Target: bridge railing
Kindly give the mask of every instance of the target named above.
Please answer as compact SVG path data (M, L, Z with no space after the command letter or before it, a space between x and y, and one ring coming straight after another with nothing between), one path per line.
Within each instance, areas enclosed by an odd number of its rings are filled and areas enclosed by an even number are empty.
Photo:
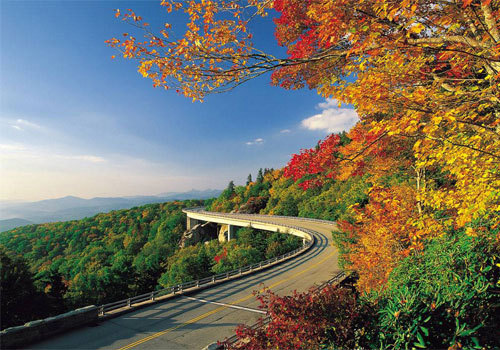
M307 240L303 246L288 253L253 264L218 274L216 274L203 278L174 285L158 290L153 291L125 299L99 306L99 315L103 316L108 312L128 307L131 308L147 301L153 301L158 298L163 296L179 294L189 289L202 287L222 281L234 278L236 276L244 274L248 274L253 271L261 269L277 263L286 260L307 250L314 244L314 231L294 226L280 224L278 225L299 230L309 234L312 240Z

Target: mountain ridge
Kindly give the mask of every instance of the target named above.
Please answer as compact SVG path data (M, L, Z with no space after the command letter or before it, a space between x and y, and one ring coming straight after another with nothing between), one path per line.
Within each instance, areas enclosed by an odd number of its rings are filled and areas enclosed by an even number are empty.
M201 199L206 199L218 196L223 191L214 189L200 190L193 189L186 192L169 192L152 195L121 197L95 197L88 199L70 195L58 198L29 202L16 203L16 204L1 203L0 208L0 233L23 225L12 226L17 221L11 221L15 219L20 222L26 221L30 224L45 223L49 222L75 220L101 213L105 213L112 210L127 209L141 205L166 202L176 200ZM5 226L9 228L5 230L2 221L9 220Z

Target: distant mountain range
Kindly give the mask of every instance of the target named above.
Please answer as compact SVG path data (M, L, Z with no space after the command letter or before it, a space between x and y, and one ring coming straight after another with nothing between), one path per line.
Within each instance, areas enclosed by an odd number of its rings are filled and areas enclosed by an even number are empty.
M104 212L108 212L112 210L126 209L141 205L153 203L159 203L176 200L201 199L206 199L219 196L222 190L193 190L186 192L172 192L162 193L155 196L108 197L98 197L90 199L85 199L72 196L68 196L61 198L45 200L33 202L24 202L20 203L4 202L0 202L0 232L6 231L16 227L38 223L73 220L80 219Z
M34 223L28 220L16 218L12 218L14 219L10 219L0 220L0 232L2 232L10 230L17 227L33 224Z

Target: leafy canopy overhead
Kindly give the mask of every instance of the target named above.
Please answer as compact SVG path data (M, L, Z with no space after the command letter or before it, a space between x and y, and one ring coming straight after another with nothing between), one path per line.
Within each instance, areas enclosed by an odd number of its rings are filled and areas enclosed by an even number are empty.
M176 11L186 20L186 28L173 28L168 22L159 32L153 29L131 10L116 12L116 16L134 25L145 38L128 34L108 41L109 45L121 51L124 57L138 60L140 74L153 80L154 85L171 89L195 100L201 100L211 93L223 92L259 75L270 72L272 84L288 89L309 88L317 90L320 95L353 105L361 120L348 134L349 143L342 143L338 136L329 136L314 149L305 150L294 156L282 173L304 190L314 191L332 180L344 181L353 176L368 174L373 189L367 194L370 205L353 205L354 221L343 226L357 246L349 262L367 271L363 284L367 290L380 283L396 261L413 251L421 249L423 238L440 236L445 231L464 228L473 236L475 224L497 227L500 223L500 0L308 0L186 1L164 0L160 4L166 11L166 18ZM251 25L256 16L274 16L276 41L288 50L285 57L278 57L253 46ZM301 210L296 203L300 195L291 190L281 202L283 212L295 213ZM378 261L379 247L370 242L376 236L390 248ZM388 224L369 228L366 224L384 216ZM269 189L271 205L275 201L272 194L283 190L279 187ZM260 200L265 187L249 196ZM382 260L388 267L381 271L374 271ZM402 174L397 184L389 176L396 173ZM224 209L228 199L216 204ZM242 196L232 194L233 202Z
M370 124L369 132L377 141L390 134L412 140L417 170L439 166L457 182L452 192L447 189L433 190L430 183L421 185L417 195L429 205L440 210L451 207L460 214L456 223L462 227L467 221L483 216L491 206L500 209L499 197L500 179L498 168L500 157L499 91L500 67L499 0L465 0L447 1L425 0L338 0L334 1L312 0L184 1L164 0L160 3L169 17L171 12L182 12L187 20L185 32L166 23L161 30L155 31L130 9L123 13L118 10L115 15L144 32L144 39L125 33L123 39L112 38L107 44L120 50L125 58L138 59L140 74L153 80L154 86L173 88L180 93L195 100L204 98L207 94L225 91L266 72L272 72L272 83L290 89L307 86L318 90L321 95L354 105L361 118ZM287 48L287 57L278 57L260 50L253 45L249 26L254 17L278 14L274 20L276 25L275 36L279 44Z

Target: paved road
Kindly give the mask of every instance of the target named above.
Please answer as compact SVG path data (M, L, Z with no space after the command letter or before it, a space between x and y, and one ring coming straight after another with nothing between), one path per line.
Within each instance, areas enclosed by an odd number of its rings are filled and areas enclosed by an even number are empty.
M329 279L340 272L337 261L337 251L332 245L331 232L334 227L327 224L290 218L281 218L265 216L247 216L240 214L230 214L239 219L269 221L307 228L316 231L316 244L306 253L272 268L247 277L210 288L189 296L183 296L165 303L153 305L89 327L81 328L30 346L30 349L110 349L118 350L135 349L180 349L199 350L209 344L233 335L235 327L240 323L253 324L262 314L258 308L259 304L251 292L262 289L264 285L280 295L288 294L294 290L304 291Z

